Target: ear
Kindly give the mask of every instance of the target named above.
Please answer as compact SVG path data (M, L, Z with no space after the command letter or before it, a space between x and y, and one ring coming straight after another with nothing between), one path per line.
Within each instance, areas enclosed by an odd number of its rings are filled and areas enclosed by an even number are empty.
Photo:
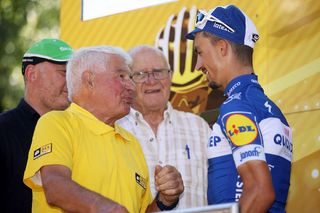
M219 51L222 57L223 55L223 57L226 56L229 52L229 48L231 48L230 44L225 40L222 39L218 41L218 45L217 45L219 49Z
M89 90L92 90L93 89L95 84L94 85L94 80L95 76L94 73L93 73L90 71L84 71L82 74L81 79L83 86Z
M35 81L38 77L39 72L37 72L36 67L36 65L28 64L30 65L26 65L28 66L26 67L24 75L27 82L31 82Z

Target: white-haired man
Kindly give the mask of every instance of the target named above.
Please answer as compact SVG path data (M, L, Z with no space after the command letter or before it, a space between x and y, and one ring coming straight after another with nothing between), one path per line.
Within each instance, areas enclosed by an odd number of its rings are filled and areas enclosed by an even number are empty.
M175 110L169 102L172 73L169 64L162 51L154 47L145 45L141 45L128 50L133 60L132 71L132 80L135 81L135 96L132 107L129 114L117 122L137 137L143 149L149 169L150 175L157 169L158 165L171 165L178 169L182 176L184 183L185 189L176 208L181 209L206 205L207 203L206 193L207 189L207 170L206 147L209 136L211 131L208 124L201 117L194 114ZM151 189L154 197L157 194L156 185L151 179ZM172 206L165 209L172 209L176 206Z
M180 174L172 167L163 167L156 175L159 193L158 200L151 201L148 169L139 143L132 135L113 123L126 115L129 111L132 100L133 84L130 77L130 67L131 59L122 49L108 46L82 48L75 52L67 66L67 81L69 98L72 102L69 108L62 112L55 111L47 114L39 120L35 132L24 177L25 183L33 189L33 210L39 212L134 212L159 211L158 202L170 205L176 202L183 191L183 184Z

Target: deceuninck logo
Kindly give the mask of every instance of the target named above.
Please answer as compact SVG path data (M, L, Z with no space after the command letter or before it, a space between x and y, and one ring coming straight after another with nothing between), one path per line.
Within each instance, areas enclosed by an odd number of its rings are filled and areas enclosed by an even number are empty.
M35 150L34 149L33 159L35 159L39 158L39 157L49 153L52 152L52 143L48 144L47 144Z
M240 146L252 143L256 138L258 134L257 127L255 123L248 117L242 114L233 114L227 119L226 123L226 127L227 133L232 143L237 146Z

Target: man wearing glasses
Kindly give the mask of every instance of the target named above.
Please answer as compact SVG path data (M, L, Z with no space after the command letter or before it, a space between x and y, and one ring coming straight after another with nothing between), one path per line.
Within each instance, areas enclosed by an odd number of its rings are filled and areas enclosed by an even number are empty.
M207 123L200 117L191 113L182 112L173 109L169 101L172 72L164 55L160 50L150 46L142 46L134 47L129 52L133 60L132 73L132 79L135 83L135 96L132 107L129 114L117 122L137 137L142 147L149 169L151 177L156 173L161 166L170 165L174 166L181 174L185 188L184 193L180 196L180 200L177 208L181 209L186 208L206 205L207 177L206 143L211 131ZM157 196L156 191L155 182L151 179L151 188L153 196ZM174 205L164 208L167 210L177 207Z
M220 108L220 114L217 121L213 126L213 130L208 145L208 204L215 204L235 202L240 202L241 212L285 212L285 208L290 182L292 151L292 130L281 111L264 93L254 72L252 61L253 47L259 36L253 22L237 7L231 5L224 7L217 7L208 12L200 10L197 17L196 28L185 36L189 39L193 40L197 57L196 69L201 71L206 75L211 87L223 90L227 98Z

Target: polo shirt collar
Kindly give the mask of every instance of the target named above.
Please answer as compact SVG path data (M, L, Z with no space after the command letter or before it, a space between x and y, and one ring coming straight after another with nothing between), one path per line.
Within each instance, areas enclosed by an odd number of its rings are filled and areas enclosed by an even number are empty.
M115 130L116 134L118 134L125 139L126 142L128 142L132 140L132 137L130 133L119 125L117 124L115 124Z
M85 109L78 105L74 103L71 103L67 110L80 116L87 128L89 129L96 134L100 135L108 133L114 131L114 128L104 123L98 119L91 113Z
M130 141L130 136L128 132L119 126L120 125L115 124L115 127L109 126L111 125L106 124L98 119L91 113L85 109L75 103L71 103L71 104L67 110L68 111L72 112L79 115L83 120L86 127L96 134L101 135L111 133L113 132L122 136L125 140L126 141Z

